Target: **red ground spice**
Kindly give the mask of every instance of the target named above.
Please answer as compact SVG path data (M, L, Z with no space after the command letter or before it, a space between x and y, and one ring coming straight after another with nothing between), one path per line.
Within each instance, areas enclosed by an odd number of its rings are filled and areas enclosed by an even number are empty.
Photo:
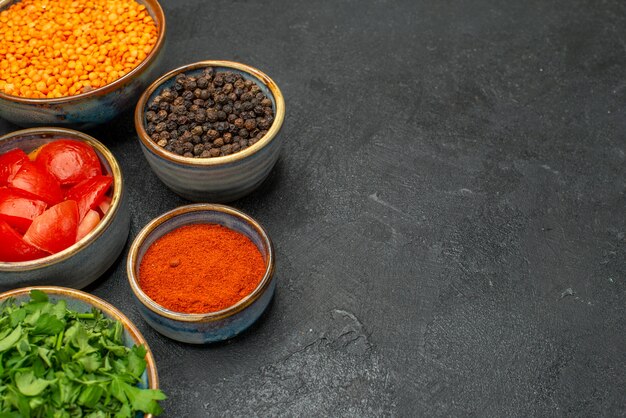
M265 262L257 246L245 235L220 225L212 224L194 224L178 228L161 237L149 247L140 264L139 277L139 286L153 300L160 305L172 311L188 313L205 313L218 311L233 305L251 293L258 285L265 273Z

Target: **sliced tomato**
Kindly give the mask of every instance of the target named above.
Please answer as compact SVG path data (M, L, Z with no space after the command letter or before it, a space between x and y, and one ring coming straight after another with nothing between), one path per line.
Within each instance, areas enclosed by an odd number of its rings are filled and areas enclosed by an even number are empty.
M35 218L23 237L25 241L42 250L52 253L56 253L72 245L76 242L76 237L78 225L78 206L74 200L68 200L51 207Z
M67 139L63 139L45 144L37 153L35 163L44 168L58 180L61 185L72 185L89 178L101 174L101 168L100 161L96 153L90 145L83 142Z
M97 226L100 221L100 216L98 212L94 210L89 210L83 219L78 226L76 240L76 242L80 241L83 238Z
M9 224L0 219L0 242L3 242L0 246L0 261L11 262L22 261L26 261L44 257L49 254L24 241L20 234L13 229Z
M112 177L99 175L88 179L81 182L67 191L66 195L66 199L70 200L74 200L78 203L79 213L79 219L82 220L88 211L97 207L101 203L112 182Z
M26 160L14 176L8 181L8 185L13 188L19 189L41 199L49 205L55 204L63 200L63 193L57 180L50 174L40 167L27 160Z
M12 179L21 167L24 161L28 161L28 156L23 150L19 149L14 149L1 155L0 156L0 186L6 185L9 180Z
M108 211L111 205L112 199L111 197L107 196L105 196L102 200L98 206L99 210L100 210L102 215L105 215Z
M19 232L23 234L28 228L34 218L42 214L48 205L41 200L33 198L27 194L17 189L13 189L4 187L0 187L0 217Z

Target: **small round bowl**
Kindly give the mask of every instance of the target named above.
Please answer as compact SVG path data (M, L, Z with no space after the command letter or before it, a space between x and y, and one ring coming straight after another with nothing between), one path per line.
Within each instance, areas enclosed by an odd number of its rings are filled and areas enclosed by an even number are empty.
M274 250L268 235L259 223L244 213L228 206L212 204L194 204L180 207L157 217L145 226L135 239L131 247L127 261L127 274L134 299L142 316L152 327L165 336L182 342L200 344L226 340L242 332L256 321L266 309L271 300L275 290L274 269ZM140 288L138 278L141 261L147 250L157 239L171 231L185 225L199 223L219 224L247 236L259 249L264 259L266 266L265 274L254 291L236 304L220 311L202 314L190 314L171 311L159 305L145 294Z
M67 308L79 312L90 312L92 308L98 308L107 318L119 321L123 326L124 332L123 339L125 347L131 347L134 345L143 345L146 349L146 368L137 387L143 388L154 389L159 389L159 383L156 365L153 355L145 339L133 323L120 311L112 305L105 301L95 296L88 293L73 289L55 286L35 286L16 289L0 294L0 304L10 298L13 298L18 304L30 300L29 294L31 290L39 290L47 294L49 300L55 302L61 300L66 300ZM139 413L137 417L151 418L153 414L145 414Z
M92 137L80 132L63 128L53 128L48 127L21 130L0 137L0 155L14 148L20 148L28 153L43 144L62 138L67 138L82 141L91 145L100 159L104 171L113 177L111 206L99 223L88 235L78 242L62 251L39 259L21 262L0 262L0 291L31 285L57 285L79 289L86 286L98 278L112 265L123 250L130 228L130 219L127 200L120 168L113 154L101 143Z
M251 192L263 182L277 161L282 141L279 134L285 115L285 106L283 96L275 82L259 70L244 64L227 61L203 61L178 68L166 74L150 85L140 98L135 110L135 126L144 155L152 169L164 184L180 196L192 201L228 202L238 199ZM196 158L184 157L168 151L154 143L146 132L147 122L145 116L148 105L157 94L164 88L173 86L176 76L181 73L188 75L198 75L205 67L212 67L217 71L231 71L255 82L266 96L272 100L275 115L275 119L266 135L250 147L230 155L211 158Z
M83 129L107 122L131 106L139 95L157 74L163 56L166 28L165 17L162 9L157 0L137 0L139 4L143 4L150 15L155 21L158 31L158 37L154 47L145 59L133 70L111 83L91 91L76 95L50 99L43 99L27 98L10 95L0 92L0 117L20 126L29 127L50 125L71 127L77 129ZM8 0L0 3L0 12L20 0Z

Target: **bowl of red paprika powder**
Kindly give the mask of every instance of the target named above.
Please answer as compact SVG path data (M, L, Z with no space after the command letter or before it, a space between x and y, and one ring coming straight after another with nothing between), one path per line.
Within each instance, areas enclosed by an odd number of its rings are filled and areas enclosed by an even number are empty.
M151 326L167 337L186 343L203 344L229 339L244 331L258 319L268 306L275 291L273 246L267 233L257 221L240 211L231 207L215 204L194 204L177 208L158 217L147 224L135 239L129 252L127 263L127 275L134 298L140 313Z

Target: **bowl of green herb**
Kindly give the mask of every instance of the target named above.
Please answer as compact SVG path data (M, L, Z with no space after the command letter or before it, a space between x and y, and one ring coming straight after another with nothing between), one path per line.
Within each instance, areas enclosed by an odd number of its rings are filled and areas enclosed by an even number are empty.
M163 412L158 401L166 398L158 388L158 377L153 356L143 337L129 319L110 304L92 295L73 289L52 286L21 288L0 294L0 416L66 416L148 418Z

